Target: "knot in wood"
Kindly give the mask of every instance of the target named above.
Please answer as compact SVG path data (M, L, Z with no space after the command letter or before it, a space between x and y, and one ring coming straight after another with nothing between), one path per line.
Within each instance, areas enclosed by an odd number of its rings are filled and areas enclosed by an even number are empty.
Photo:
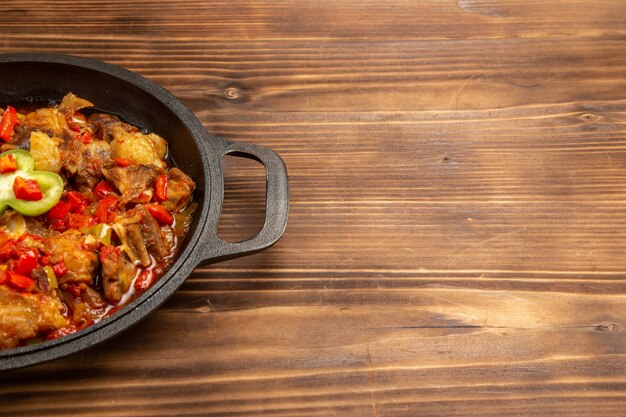
M600 118L600 116L590 113L586 113L582 115L581 118L586 121L592 121L596 120Z
M597 326L597 330L604 331L612 332L616 332L620 331L621 327L618 325L613 323L609 323L611 324L601 325Z
M239 98L240 94L238 89L234 87L230 87L225 90L225 95L227 99L231 99L231 100Z

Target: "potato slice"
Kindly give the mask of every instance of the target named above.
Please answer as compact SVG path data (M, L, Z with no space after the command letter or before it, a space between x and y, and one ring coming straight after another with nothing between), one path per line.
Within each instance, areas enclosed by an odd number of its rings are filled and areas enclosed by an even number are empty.
M54 108L41 108L29 113L25 117L25 124L29 126L52 132L56 136L61 137L65 132L69 130L65 116L65 115Z
M9 235L9 237L16 239L23 235L27 229L25 220L23 216L19 213L15 211L11 210L7 210L0 219L0 229Z
M51 171L57 173L61 170L61 162L57 139L52 138L45 133L38 131L32 131L30 137L30 151L35 160L35 169L38 170Z
M165 140L155 133L145 134L138 132L131 133L117 126L113 128L113 139L111 143L111 147L114 158L121 158L129 160L134 164L153 165L160 168L166 168L166 164L164 161L167 149L167 144Z

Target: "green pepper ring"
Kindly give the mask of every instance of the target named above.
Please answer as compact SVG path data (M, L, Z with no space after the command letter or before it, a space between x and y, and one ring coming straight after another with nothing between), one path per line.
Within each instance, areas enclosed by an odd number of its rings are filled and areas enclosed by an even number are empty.
M38 171L34 169L35 161L31 154L25 150L15 149L0 154L0 158L6 155L12 154L15 158L18 167L17 171L0 175L0 215L9 207L20 213L27 216L36 216L45 213L58 203L61 197L64 186L62 178L57 173L46 171ZM42 191L42 199L35 201L29 201L17 199L13 190L13 185L16 175L28 179L33 179L37 181Z

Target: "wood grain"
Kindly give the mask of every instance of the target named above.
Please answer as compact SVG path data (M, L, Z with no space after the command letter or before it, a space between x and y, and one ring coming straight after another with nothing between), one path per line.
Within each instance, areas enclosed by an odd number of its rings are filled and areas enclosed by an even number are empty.
M63 1L9 0L1 3L0 52L45 51L71 53L117 63L158 82L182 99L209 130L225 137L271 147L283 155L290 172L291 208L288 230L279 243L268 251L196 270L174 297L136 328L96 348L46 364L0 374L0 415L13 416L262 416L609 416L626 415L626 316L626 96L626 3L619 1L491 1L487 0L299 1ZM220 228L222 236L234 241L251 235L263 220L263 173L256 164L232 159L227 168L227 201Z

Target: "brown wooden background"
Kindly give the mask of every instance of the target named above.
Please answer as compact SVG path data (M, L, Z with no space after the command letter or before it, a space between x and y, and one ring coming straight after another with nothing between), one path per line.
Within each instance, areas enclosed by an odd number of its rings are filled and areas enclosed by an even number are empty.
M264 253L199 269L167 304L134 329L94 349L36 367L9 372L0 376L0 414L8 416L456 416L521 415L626 416L626 2L619 0L574 1L520 0L266 1L142 0L80 1L5 0L0 3L0 52L55 51L96 58L126 67L162 84L185 102L208 129L223 136L271 147L283 155L291 175L291 214L287 232L278 244ZM262 171L254 164L236 160L226 174L228 202L221 230L230 239L250 236L262 220Z

